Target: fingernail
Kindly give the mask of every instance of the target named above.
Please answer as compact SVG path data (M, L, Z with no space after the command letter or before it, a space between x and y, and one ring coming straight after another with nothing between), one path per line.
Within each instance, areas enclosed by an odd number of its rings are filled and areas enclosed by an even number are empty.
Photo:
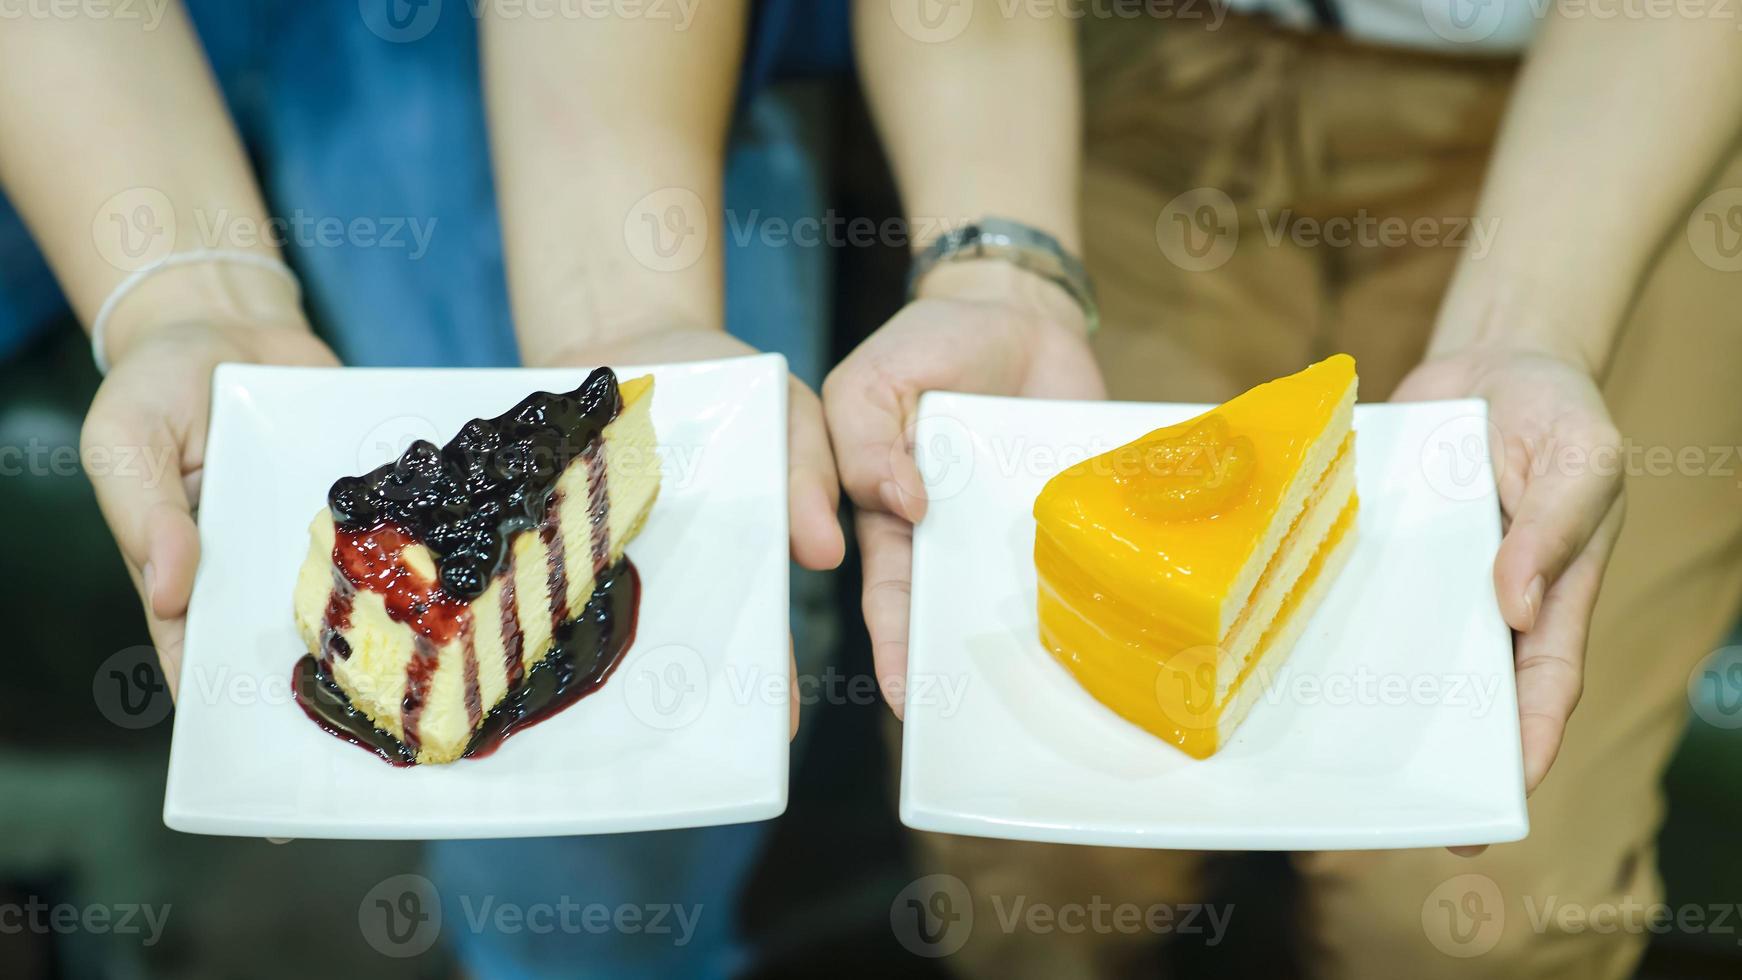
M155 575L153 563L149 561L142 567L142 579L144 587L144 592L147 606L153 610L155 609Z
M1540 609L1545 590L1545 581L1542 575L1538 575L1532 579L1525 591L1523 598L1526 610L1527 625L1526 630L1533 627Z

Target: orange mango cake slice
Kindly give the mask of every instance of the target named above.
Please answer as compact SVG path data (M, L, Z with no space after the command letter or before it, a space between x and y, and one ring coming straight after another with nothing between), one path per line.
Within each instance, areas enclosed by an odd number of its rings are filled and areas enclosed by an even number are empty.
M1034 503L1040 641L1093 696L1120 715L1196 758L1206 758L1227 741L1287 656L1352 547L1357 507L1352 416L1357 386L1355 361L1338 354L1287 377L1260 385L1195 418L1150 432L1135 441L1072 466L1050 479Z

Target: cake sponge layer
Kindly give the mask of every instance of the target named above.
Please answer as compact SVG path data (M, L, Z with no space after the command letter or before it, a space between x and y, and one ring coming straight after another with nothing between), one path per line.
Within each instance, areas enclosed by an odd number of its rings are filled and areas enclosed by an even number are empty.
M1225 744L1233 732L1267 691L1349 558L1356 544L1358 500L1352 498L1288 598L1272 626L1259 643L1254 656L1223 695L1217 717L1217 745Z

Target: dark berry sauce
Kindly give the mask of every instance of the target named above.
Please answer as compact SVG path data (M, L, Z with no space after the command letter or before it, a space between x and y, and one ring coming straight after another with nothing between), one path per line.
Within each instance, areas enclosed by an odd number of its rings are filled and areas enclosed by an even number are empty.
M488 716L474 735L463 757L478 758L492 755L508 737L551 717L602 686L621 661L636 635L641 585L636 567L626 557L605 571L580 615L560 625L554 635L553 651L527 671L523 683L511 692Z
M377 729L365 714L353 706L346 695L330 678L323 666L311 656L305 655L296 662L293 672L292 689L296 702L306 715L324 730L350 743L364 747L394 766L408 767L416 764L415 756L401 743L387 732Z
M602 686L620 662L635 638L641 589L639 574L626 557L605 571L579 615L561 624L555 632L552 650L516 684L511 682L509 696L483 718L463 756L475 759L493 754L507 738L556 714ZM357 710L311 655L298 660L292 677L296 701L307 716L327 732L370 751L396 767L415 765L416 750L375 727L365 714ZM414 682L408 677L404 724L408 733L416 732L415 717L410 705ZM475 705L475 661L468 677L468 709ZM424 657L421 642L407 675L415 673ZM436 658L428 657L431 670Z
M327 500L340 531L360 532L393 525L427 546L435 554L439 583L450 597L465 602L479 597L504 564L513 533L542 526L557 478L569 463L598 444L602 431L621 411L622 403L616 377L609 368L599 368L575 390L564 394L534 392L506 413L491 419L473 419L443 448L419 439L396 460L363 476L342 478L333 484Z

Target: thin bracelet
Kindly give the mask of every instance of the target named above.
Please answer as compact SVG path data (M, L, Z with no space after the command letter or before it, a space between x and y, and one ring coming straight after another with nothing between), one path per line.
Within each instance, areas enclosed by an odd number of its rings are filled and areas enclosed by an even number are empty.
M91 339L93 358L100 373L107 375L110 366L105 349L105 335L108 322L122 299L154 274L168 268L205 262L245 265L278 273L289 283L300 302L301 284L296 275L281 259L259 253L230 249L200 249L192 251L172 254L133 272L117 285L101 306L92 324Z

